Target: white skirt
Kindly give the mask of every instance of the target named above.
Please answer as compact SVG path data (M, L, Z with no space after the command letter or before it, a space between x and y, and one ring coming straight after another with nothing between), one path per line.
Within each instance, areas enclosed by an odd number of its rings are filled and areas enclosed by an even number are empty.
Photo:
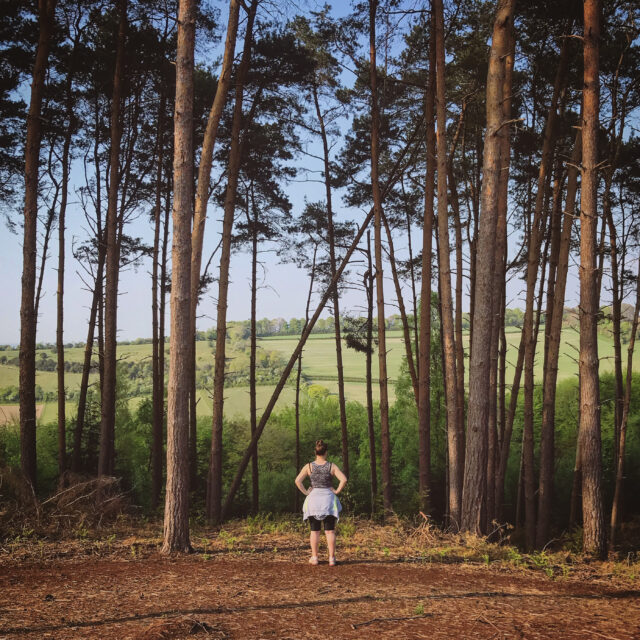
M318 520L322 520L328 516L334 516L337 520L342 509L340 501L330 488L314 488L306 498L303 505L303 521L312 516Z

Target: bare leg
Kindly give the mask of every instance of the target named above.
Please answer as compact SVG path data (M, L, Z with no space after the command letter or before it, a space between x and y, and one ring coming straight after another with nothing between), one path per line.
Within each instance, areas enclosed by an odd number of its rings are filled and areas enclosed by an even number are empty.
M320 531L310 531L310 541L311 551L312 557L310 561L313 564L317 564L318 551L320 535Z
M326 537L329 554L329 564L335 564L336 535L335 529L334 531L325 531L325 535Z

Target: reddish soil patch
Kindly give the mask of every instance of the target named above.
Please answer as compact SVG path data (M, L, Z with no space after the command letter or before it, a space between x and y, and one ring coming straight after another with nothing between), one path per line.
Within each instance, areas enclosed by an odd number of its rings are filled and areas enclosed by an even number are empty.
M39 565L5 564L0 571L0 638L31 638L119 640L202 637L236 639L364 638L372 635L381 638L540 638L633 640L640 638L640 592L563 579L556 580L465 565L402 564L386 561L347 560L336 567L306 565L306 552L301 549L290 557L219 554L168 559L155 554L142 560L107 559L60 561Z

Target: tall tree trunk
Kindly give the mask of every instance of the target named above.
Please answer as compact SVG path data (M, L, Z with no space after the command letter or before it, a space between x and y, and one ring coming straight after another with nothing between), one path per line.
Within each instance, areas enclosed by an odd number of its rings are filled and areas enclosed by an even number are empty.
M537 343L534 328L535 286L538 278L541 244L545 234L544 223L544 206L545 188L552 165L556 134L557 106L565 82L568 57L568 39L564 38L553 93L545 127L541 161L539 169L533 219L529 237L527 272L526 306L523 327L525 345L524 378L524 434L523 445L526 543L529 550L535 546L536 528L536 508L534 454L534 363Z
M106 227L106 269L104 315L104 378L102 391L100 448L98 475L112 475L114 470L114 444L116 393L117 306L119 267L119 251L117 234L118 220L117 206L120 171L119 163L122 132L121 104L123 95L125 36L127 25L127 0L119 0L118 6L120 15L117 41L116 58L111 105L111 130L110 171Z
M253 26L258 5L258 0L252 0L249 10L242 57L236 81L235 101L231 137L231 147L229 156L228 179L225 195L217 309L215 362L214 369L213 414L211 454L207 491L207 514L210 520L218 523L221 519L222 485L222 440L226 337L226 321L231 243L231 235L233 224L237 188L241 157L241 145L240 134L243 122L243 104L244 86L250 62L253 37Z
M402 291L400 279L397 271L394 244L391 230L385 215L383 213L382 221L385 228L388 244L387 254L391 268L398 306L400 313L407 364L416 402L416 407L419 403L418 376L416 369L413 353L410 328Z
M164 345L160 343L159 332L159 269L160 247L160 234L162 223L162 199L164 152L164 143L163 139L166 103L166 98L163 92L160 97L156 138L157 144L157 161L154 221L154 239L152 265L152 369L152 478L151 507L155 510L159 504L162 486L163 464L163 444L164 388L160 384L160 351L164 349Z
M501 412L500 431L503 435L504 425L504 375L499 383L500 337L504 335L504 322L506 295L507 228L508 190L510 163L510 128L506 126L506 130L501 140L501 169L498 186L497 220L496 233L496 250L494 270L494 283L492 307L492 315L493 319L491 341L490 400L488 431L488 451L486 509L487 530L497 515L496 505L497 499L495 488L496 468L499 463L499 444L503 440L498 431L498 413ZM505 60L505 70L503 82L503 100L502 107L504 122L511 120L512 92L512 83L515 39L512 30L509 34L509 51ZM504 365L500 372L504 374Z
M253 191L253 182L250 187L250 193L247 193L247 216L248 227L252 233L251 293L250 314L250 372L249 386L250 408L250 427L251 437L256 432L257 421L256 376L256 352L257 348L256 331L257 280L258 252L258 214ZM259 485L258 450L257 446L252 459L252 510L255 515L259 510ZM249 209L251 203L253 218L251 220Z
M370 231L367 231L367 271L364 278L364 282L367 300L366 361L365 371L366 379L367 421L370 458L370 478L371 512L373 516L377 510L378 492L375 427L374 420L373 397L372 370L373 349L374 343L373 339L374 283L375 278L373 270Z
M296 386L295 399L295 421L296 435L295 466L297 472L301 469L300 441L300 392L302 372L302 351L297 362ZM317 243L314 243L314 248L310 274L310 280L305 309L305 322L303 328L303 332L309 322L309 315L311 300L313 293L316 271L316 263L318 247ZM296 511L299 510L299 492L296 490Z
M622 297L618 250L617 234L613 214L611 210L608 180L605 178L605 186L603 214L606 219L609 231L609 238L612 292L612 310L611 314L613 329L614 358L615 394L614 425L614 460L618 459L621 422L624 402L624 387L622 365L621 325Z
M391 448L389 428L388 382L386 352L386 334L384 304L382 248L381 228L382 224L382 197L379 180L379 118L376 58L376 17L378 0L369 0L369 34L370 56L371 118L371 178L374 207L374 242L378 323L378 347L379 369L381 438L383 504L386 516L392 514L391 467Z
M501 137L505 135L502 106L505 65L504 60L510 49L510 30L512 25L515 0L499 0L494 27L487 80L486 99L487 122L483 160L482 200L481 215L478 232L473 330L469 371L469 405L462 508L462 529L476 533L482 533L482 514L486 491L487 449L486 435L489 412L489 376L492 322L492 296L495 241L497 218L497 199L501 165Z
M452 210L454 215L455 233L456 271L455 298L455 319L454 323L455 331L454 339L456 352L456 390L457 396L458 424L464 428L465 408L465 387L464 374L465 366L464 359L463 328L463 310L462 306L463 286L463 252L462 227L457 188L450 158L448 172L451 196ZM461 469L465 468L461 460Z
M411 237L412 229L410 214L409 210L406 211L407 231L408 255L412 296L413 328L413 339L414 349L416 353L416 371L419 381L419 373L417 370L419 367L419 355L417 354L419 342L418 319L418 304L416 282L414 257Z
M464 434L463 425L459 423L456 364L456 353L454 331L448 219L446 121L444 23L442 0L434 0L436 55L437 152L438 200L438 259L442 317L442 334L447 418L447 432L450 486L449 491L449 514L451 522L455 527L459 528L462 503L462 487L464 467Z
M598 302L597 275L597 183L599 111L599 62L600 0L584 0L584 73L582 134L583 138L581 202L580 281L580 351L579 366L581 383L580 390L580 433L582 468L583 544L584 552L602 555L605 550L605 531L602 498L602 474L597 329Z
M65 262L65 220L68 196L68 190L71 141L75 125L75 119L73 111L74 103L72 93L74 64L76 48L74 47L66 80L66 113L67 127L63 144L62 160L62 190L60 207L58 219L58 270L56 349L57 353L57 385L58 407L58 457L59 475L63 474L66 468L66 414L65 407L66 401L64 367L65 361L63 333L64 329L64 284Z
M39 40L35 59L27 124L25 151L25 191L22 286L20 314L20 349L19 353L20 437L21 468L25 478L35 490L37 470L36 461L35 352L37 315L34 305L35 291L37 245L38 173L41 139L41 123L40 118L56 0L39 0L38 5Z
M165 440L164 431L165 401L165 355L166 333L165 327L166 323L166 296L168 288L167 281L168 277L167 258L169 243L169 230L171 221L173 184L172 177L168 175L166 188L162 248L160 265L159 304L159 340L158 367L159 375L158 386L162 399L162 433L163 445Z
M206 126L198 171L198 176L193 229L191 243L191 295L190 328L194 343L191 345L189 370L190 386L190 467L192 488L195 481L197 464L196 455L196 349L195 343L197 308L199 296L203 243L210 189L210 178L214 151L219 125L229 91L238 29L240 0L230 0L228 24L222 66L214 98Z
M335 238L332 201L331 175L329 147L324 118L319 102L317 87L314 80L312 90L315 109L319 124L323 148L324 178L325 192L327 211L327 232L329 243L329 252L331 275L333 279L336 272L336 259ZM333 292L332 300L334 311L334 324L336 348L336 360L338 383L338 393L341 429L341 440L343 471L349 477L348 433L347 428L346 405L344 386L344 376L340 320L339 291L337 285Z
M98 263L96 269L96 277L89 317L87 339L85 345L83 364L80 386L76 424L74 431L74 442L72 462L72 470L76 472L80 471L82 467L82 440L86 411L89 376L91 372L95 332L100 298L102 291L102 281L105 255L102 240L98 241Z
M101 395L104 385L104 362L105 358L104 351L104 275L100 283L100 291L98 303L98 358L99 380L99 386ZM106 264L106 237L105 238L105 244L104 248L105 262ZM106 229L104 235L106 235Z
M425 121L426 165L422 249L422 268L420 302L420 321L418 365L419 379L418 390L419 444L419 485L420 505L425 512L429 511L431 503L431 404L430 400L431 342L431 293L434 204L436 157L435 116L436 70L436 50L432 16L432 33L429 44L429 73L424 105Z
M611 550L614 550L617 539L619 516L621 508L623 479L624 479L624 460L627 428L632 388L633 358L640 311L640 262L636 282L636 298L630 339L628 349L627 367L623 403L620 427L618 453L617 451L616 467L615 488L611 514L611 528L609 544Z
M76 472L80 471L82 464L82 437L84 426L89 377L91 370L96 325L99 321L102 297L102 282L106 252L102 224L102 178L100 168L99 148L100 144L100 118L99 105L96 100L94 112L94 133L93 160L95 175L95 212L98 261L96 268L92 301L88 326L88 333L85 348L82 374L79 392L78 409L74 437L74 444L72 464L72 469ZM99 357L99 369L100 389L102 380L102 370L101 357ZM101 334L99 328L99 351L101 355Z
M555 282L554 286L552 311L546 322L550 325L547 331L548 344L545 363L540 453L540 472L538 496L538 520L536 534L536 544L538 548L544 547L549 538L553 487L555 423L555 405L558 365L569 257L575 203L578 184L578 167L581 156L581 136L579 131L576 136L571 162L568 169L567 190L562 229L559 247Z
M176 90L174 124L174 193L172 259L170 357L167 421L167 469L163 553L186 552L190 550L188 509L189 505L189 441L189 384L190 346L193 340L189 322L191 286L190 272L191 252L191 226L193 210L193 84L196 8L196 0L180 0L179 6L176 69Z

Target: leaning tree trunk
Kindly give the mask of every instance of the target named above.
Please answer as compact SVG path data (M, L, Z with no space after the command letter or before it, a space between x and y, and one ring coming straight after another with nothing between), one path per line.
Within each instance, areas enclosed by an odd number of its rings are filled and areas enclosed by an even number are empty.
M583 138L581 201L580 278L580 351L579 366L581 383L580 394L580 430L582 467L583 547L586 553L604 554L605 549L605 531L602 498L602 472L597 331L598 301L597 274L597 183L599 111L599 62L600 0L584 0L584 73L582 134Z
M222 440L226 337L226 322L231 244L231 238L241 157L241 143L240 136L243 118L242 108L245 82L249 67L253 37L253 26L259 0L252 0L249 10L242 57L236 81L235 100L231 137L231 147L229 156L228 177L225 197L217 306L216 337L214 372L212 441L207 490L207 515L210 520L218 523L221 519L222 487Z
M39 39L33 71L29 112L28 111L25 151L25 193L22 285L20 315L20 349L19 353L20 438L21 468L25 478L35 490L37 473L36 458L35 355L37 315L34 307L37 247L37 225L38 173L41 139L41 122L40 117L49 52L51 34L56 0L39 0L38 5Z
M378 0L369 0L370 82L371 90L371 177L374 207L374 243L376 278L376 290L378 321L378 342L381 438L383 501L385 514L389 516L392 512L391 489L391 448L389 428L388 382L387 371L383 279L382 246L381 228L382 224L382 196L379 181L379 116L377 86L375 24Z
M492 324L492 290L497 218L497 199L501 166L501 137L505 135L502 106L505 65L504 59L508 55L515 0L499 0L494 27L487 80L486 99L487 124L484 144L481 217L479 221L475 284L473 330L469 371L469 404L462 507L462 529L476 533L482 533L482 516L486 493L487 446L486 438L489 409L489 377Z
M436 152L435 123L435 79L436 57L435 38L431 36L429 48L429 73L424 105L426 137L426 168L422 247L422 274L420 296L420 316L418 366L418 410L419 424L418 441L420 505L426 513L430 509L431 499L431 421L430 417L431 407L430 399L431 343L431 299L432 257Z
M178 20L178 37L176 67L176 90L174 124L174 192L172 256L170 358L167 419L167 469L163 553L186 552L190 550L188 509L189 505L189 441L189 383L190 347L192 340L189 321L191 285L190 273L191 251L191 225L193 213L193 83L196 7L196 0L180 0Z
M120 172L119 164L122 129L121 105L123 92L125 45L125 36L127 24L127 0L119 0L120 17L117 40L116 58L111 106L111 137L109 186L106 222L106 269L104 315L104 376L101 401L100 449L98 471L99 475L112 475L114 468L114 448L116 389L117 308L119 265L119 251L117 235L118 219L117 207Z
M199 298L200 276L203 244L210 188L210 177L218 129L228 94L235 51L239 17L240 0L230 0L229 9L229 16L222 67L204 135L199 167L192 236L191 265L191 295L190 326L193 342L191 346L189 371L190 379L190 451L191 483L195 482L197 461L196 460L196 349L195 343L197 307Z

